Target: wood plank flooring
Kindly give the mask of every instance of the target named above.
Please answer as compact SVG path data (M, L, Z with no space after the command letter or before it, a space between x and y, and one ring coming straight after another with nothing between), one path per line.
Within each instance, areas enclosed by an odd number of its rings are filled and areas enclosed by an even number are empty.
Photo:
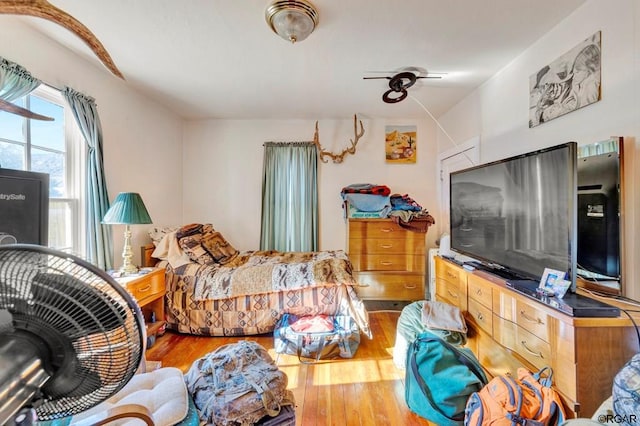
M206 337L185 335L168 332L161 336L147 352L147 360L162 361L162 366L174 366L186 373L194 361L222 345L245 339L255 341L267 349L278 365L288 375L288 388L294 393L296 404L296 426L348 425L374 426L385 425L433 425L409 410L404 400L404 371L395 367L392 357L399 311L378 311L369 313L373 339L363 338L354 358L325 361L313 365L301 364L295 356L279 355L274 352L272 335L236 337Z

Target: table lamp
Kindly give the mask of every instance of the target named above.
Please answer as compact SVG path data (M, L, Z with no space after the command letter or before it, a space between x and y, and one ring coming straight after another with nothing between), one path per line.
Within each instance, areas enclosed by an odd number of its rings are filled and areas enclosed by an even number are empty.
M148 224L152 223L150 216L145 206L141 197L138 193L128 193L124 192L118 194L111 206L104 217L102 223L107 224L125 224L124 245L122 254L123 260L123 264L119 271L125 275L136 273L138 269L131 261L133 254L131 247L131 236L130 225L139 224Z

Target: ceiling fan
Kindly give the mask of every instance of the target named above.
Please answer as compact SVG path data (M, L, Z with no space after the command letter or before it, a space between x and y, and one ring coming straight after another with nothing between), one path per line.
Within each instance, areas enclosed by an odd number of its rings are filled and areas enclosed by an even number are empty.
M418 79L441 79L445 73L430 73L423 69L415 67L409 67L397 72L370 72L373 73L393 74L386 76L368 76L363 77L364 80L373 79L385 79L389 80L389 89L383 94L382 98L385 103L396 103L405 99L408 95L407 89L415 84Z

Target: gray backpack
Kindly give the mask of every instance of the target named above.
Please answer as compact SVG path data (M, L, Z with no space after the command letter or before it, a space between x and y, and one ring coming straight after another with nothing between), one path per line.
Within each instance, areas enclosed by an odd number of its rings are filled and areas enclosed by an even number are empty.
M615 421L620 425L629 426L640 424L640 353L633 356L617 374L614 379L613 388L613 406L616 417Z
M294 405L293 394L287 388L287 376L277 366L265 348L253 341L242 340L236 343L224 345L194 362L185 376L187 388L191 394L202 421L208 425L225 426L252 425L265 418L278 416L282 407Z

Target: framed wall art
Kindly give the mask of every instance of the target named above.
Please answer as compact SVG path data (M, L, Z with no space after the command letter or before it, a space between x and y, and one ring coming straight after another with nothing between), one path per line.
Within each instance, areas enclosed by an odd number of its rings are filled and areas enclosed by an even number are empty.
M530 76L529 83L530 102L529 107L529 127L532 128L553 119L598 101L601 99L601 32L598 31L566 53Z
M387 163L415 163L417 156L417 126L413 125L405 125L401 126L393 125L387 125L385 128L385 155Z

